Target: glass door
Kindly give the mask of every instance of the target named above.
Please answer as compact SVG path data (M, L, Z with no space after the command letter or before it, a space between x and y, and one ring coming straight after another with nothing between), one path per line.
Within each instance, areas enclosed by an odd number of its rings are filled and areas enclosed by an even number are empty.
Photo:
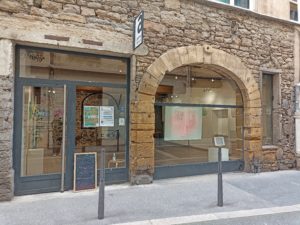
M17 137L15 142L18 149L20 149L16 158L19 162L18 165L20 165L16 170L17 175L16 192L23 193L31 193L31 191L36 193L36 189L40 189L40 192L56 191L60 190L61 182L62 166L66 161L63 155L64 140L63 136L64 130L64 120L66 119L64 115L65 107L65 94L64 87L60 85L44 85L40 84L34 85L29 85L25 84L20 88L22 91L18 95L17 101L20 103L16 106L19 108L18 112L19 122L16 126L16 133Z
M76 153L93 152L97 153L98 162L100 162L100 151L103 147L105 151L105 166L107 175L106 180L107 183L113 183L127 180L128 173L127 170L127 157L126 153L127 145L127 131L127 112L126 107L127 97L126 88L119 88L99 86L76 86L76 124L75 151ZM100 168L100 163L98 163L98 171Z

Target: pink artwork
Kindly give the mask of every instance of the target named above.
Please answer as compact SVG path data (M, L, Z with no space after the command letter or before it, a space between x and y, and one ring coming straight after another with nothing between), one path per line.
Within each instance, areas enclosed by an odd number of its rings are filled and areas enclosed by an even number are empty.
M166 107L165 112L165 140L192 140L201 139L202 133L202 108L198 107Z

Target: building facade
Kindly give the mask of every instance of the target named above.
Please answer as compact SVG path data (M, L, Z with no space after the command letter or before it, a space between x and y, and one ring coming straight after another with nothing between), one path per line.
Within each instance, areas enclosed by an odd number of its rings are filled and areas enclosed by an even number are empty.
M0 100L0 200L8 200L17 195L73 189L74 153L98 152L103 146L106 150L105 161L107 183L112 183L129 181L133 184L151 183L155 179L210 173L216 172L216 151L211 139L217 134L225 137L226 147L222 149L225 170L255 172L297 168L297 157L295 123L295 86L299 81L299 46L298 1L283 1L279 7L275 0L262 1L246 0L211 1L201 0L104 1L72 0L0 0ZM144 43L134 51L132 46L133 20L143 10L145 15L144 32Z

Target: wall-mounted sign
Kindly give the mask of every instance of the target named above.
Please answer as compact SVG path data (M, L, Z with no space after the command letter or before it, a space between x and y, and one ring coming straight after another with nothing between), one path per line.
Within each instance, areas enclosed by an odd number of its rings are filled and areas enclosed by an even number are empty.
M83 127L88 128L99 127L99 106L84 106L83 109Z
M103 127L114 127L114 107L112 106L100 106L100 126Z
M74 191L80 191L84 190L95 189L97 186L96 179L97 181L97 154L95 153L75 153L74 160L74 183L73 187Z
M144 36L144 11L140 11L142 12L135 18L134 22L134 26L133 49L135 49L140 46L143 42Z

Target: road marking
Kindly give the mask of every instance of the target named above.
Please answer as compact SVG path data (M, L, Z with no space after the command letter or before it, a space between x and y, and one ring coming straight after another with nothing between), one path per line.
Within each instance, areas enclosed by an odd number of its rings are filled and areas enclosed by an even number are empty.
M299 205L285 206L281 207L263 208L259 209L245 210L226 212L215 213L198 215L186 216L178 217L174 217L159 219L147 220L143 221L139 221L127 223L123 223L115 224L113 225L168 225L183 224L201 222L218 220L227 219L239 218L255 216L269 215L276 214L292 212L300 212L300 203Z

